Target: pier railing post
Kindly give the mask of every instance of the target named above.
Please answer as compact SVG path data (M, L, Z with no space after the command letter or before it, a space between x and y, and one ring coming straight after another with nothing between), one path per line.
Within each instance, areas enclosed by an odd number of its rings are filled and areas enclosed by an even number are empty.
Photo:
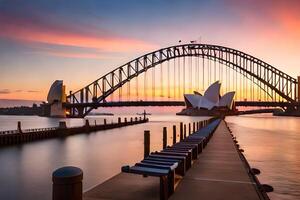
M82 185L83 173L81 169L76 167L68 166L67 167L63 167L58 169L53 172L52 177L53 184L52 195L52 199L55 200L66 200L70 199L75 200L82 200Z
M17 129L19 133L22 133L21 125L21 121L18 121L17 125Z
M186 124L184 124L184 140L186 137L186 133L187 129L186 131L187 127L186 129Z
M148 155L149 157L150 151L150 132L149 130L145 130L144 133L144 157L145 159Z
M167 146L167 127L163 127L163 148L164 150Z
M173 125L173 144L177 143L176 142L176 125Z
M180 141L184 140L183 139L183 124L184 123L180 122Z
M195 122L193 122L193 133L195 133Z

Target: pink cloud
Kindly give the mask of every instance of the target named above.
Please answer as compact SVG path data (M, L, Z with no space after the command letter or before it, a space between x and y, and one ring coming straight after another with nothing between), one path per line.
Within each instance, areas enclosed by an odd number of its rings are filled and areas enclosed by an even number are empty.
M114 36L110 34L99 31L99 36L93 33L89 33L77 31L72 30L72 28L53 26L53 24L42 23L27 19L22 19L2 14L0 14L0 21L1 29L0 36L3 37L18 40L29 42L36 42L55 45L61 45L75 47L92 48L103 51L110 52L124 52L147 51L152 50L158 48L158 46L141 40L131 38ZM80 55L78 54L73 56L90 57L95 57L95 55L82 54Z

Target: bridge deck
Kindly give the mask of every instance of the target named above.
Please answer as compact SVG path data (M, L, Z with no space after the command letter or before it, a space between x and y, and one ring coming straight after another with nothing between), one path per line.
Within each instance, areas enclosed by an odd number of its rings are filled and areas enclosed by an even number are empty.
M259 200L260 198L259 194L256 190L255 184L251 179L247 172L244 161L242 161L231 137L229 131L224 122L221 122L214 135L206 148L183 178L176 189L174 194L170 198L171 200L192 199L199 199L199 198L215 200L220 199L236 199ZM154 199L159 199L159 179L154 177L143 178L142 176L131 174L120 173L107 181L86 192L84 195L84 200L93 200L116 199L120 200L139 199L143 199L147 200Z

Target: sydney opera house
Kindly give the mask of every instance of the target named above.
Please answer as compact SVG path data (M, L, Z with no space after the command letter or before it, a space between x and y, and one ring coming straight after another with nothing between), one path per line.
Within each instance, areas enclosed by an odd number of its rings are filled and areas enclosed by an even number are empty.
M198 92L194 92L194 94L186 94L184 95L184 99L186 104L186 108L181 111L182 112L176 114L183 115L222 115L230 113L233 109L233 104L234 104L233 100L234 98L235 92L229 92L225 94L221 97L220 94L221 83L218 81L208 87L208 88L204 93L203 95Z

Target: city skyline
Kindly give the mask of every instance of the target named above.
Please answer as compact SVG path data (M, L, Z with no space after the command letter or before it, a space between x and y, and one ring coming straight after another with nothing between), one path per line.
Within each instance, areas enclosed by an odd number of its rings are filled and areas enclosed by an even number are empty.
M122 4L118 1L101 2L97 1L90 1L84 2L76 1L71 4L66 2L42 1L37 2L31 1L0 1L0 24L2 28L0 35L0 99L12 99L45 100L51 84L55 79L64 80L68 90L76 90L89 83L115 68L145 53L164 47L178 44L179 39L184 43L194 40L203 43L222 45L241 50L263 60L294 77L300 74L298 55L300 43L300 16L298 12L300 5L297 1L238 1L232 0L226 1L216 0L214 1L154 1L148 2L130 1L126 4Z

